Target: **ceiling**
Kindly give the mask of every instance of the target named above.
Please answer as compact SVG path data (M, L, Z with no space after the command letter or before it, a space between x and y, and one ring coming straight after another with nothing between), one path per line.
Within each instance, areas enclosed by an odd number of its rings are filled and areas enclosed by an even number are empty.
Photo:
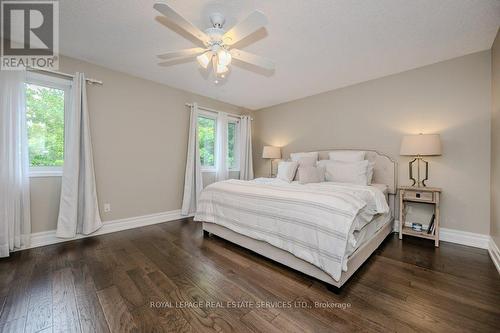
M224 1L172 0L166 1L182 15L203 30L209 26L209 13L217 11L226 15L226 28L245 18L252 11L258 9L267 15L269 22L266 28L240 42L236 47L272 59L276 64L276 71L271 74L233 62L230 73L225 81L216 86L194 60L181 62L169 67L158 66L156 55L167 51L198 46L190 39L171 30L155 19L159 14L153 8L154 0L60 0L60 53L171 86L251 109L258 109L308 96L490 48L496 34L500 20L500 1L496 0L313 0L228 0Z

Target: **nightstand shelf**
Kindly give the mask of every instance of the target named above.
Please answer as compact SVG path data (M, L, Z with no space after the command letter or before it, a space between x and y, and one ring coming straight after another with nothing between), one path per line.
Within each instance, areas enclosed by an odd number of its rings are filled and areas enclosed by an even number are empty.
M407 235L417 237L433 240L435 241L435 246L439 247L439 235L440 213L440 198L441 190L440 188L426 187L416 187L404 186L398 188L400 193L400 203L399 226L399 238L402 239L403 235ZM434 206L434 229L433 233L427 233L427 230L417 231L413 230L410 226L405 225L406 220L405 211L405 206L407 202L412 202L430 204Z
M402 232L403 235L407 235L435 240L435 235L433 234L429 234L428 235L427 230L420 231L416 231L411 228L412 227L404 226Z

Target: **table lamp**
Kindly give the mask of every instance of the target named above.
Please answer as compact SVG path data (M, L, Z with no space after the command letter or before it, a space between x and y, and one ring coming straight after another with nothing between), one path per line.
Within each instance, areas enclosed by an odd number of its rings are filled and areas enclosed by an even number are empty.
M413 182L412 186L422 187L426 187L425 181L428 180L429 170L429 163L422 158L422 156L436 156L441 155L442 151L440 136L439 134L419 134L417 135L407 135L403 137L400 150L400 155L405 156L415 156L415 159L409 162L409 177ZM421 163L425 163L425 174L423 179L421 179L420 168ZM417 180L413 176L413 167L415 162L417 162Z
M270 177L272 177L272 175L273 159L277 159L281 158L281 151L279 147L269 146L264 146L263 149L262 158L268 159L272 160L270 162L271 166L270 171Z

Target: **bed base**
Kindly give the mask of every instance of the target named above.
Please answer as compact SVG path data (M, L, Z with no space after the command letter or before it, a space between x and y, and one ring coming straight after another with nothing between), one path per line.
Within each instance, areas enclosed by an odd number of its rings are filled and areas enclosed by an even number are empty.
M327 283L328 289L337 294L345 283L354 273L370 256L379 246L392 231L393 217L389 221L374 234L372 238L356 250L349 258L347 264L348 270L341 273L341 277L338 282L319 268L299 258L288 252L278 248L263 241L258 240L242 235L222 226L213 223L203 222L203 234L206 236L213 234L235 244L250 250L272 260Z
M341 291L341 287L336 287L332 285L327 283L326 286L326 287L329 291L334 293L335 294L339 295Z

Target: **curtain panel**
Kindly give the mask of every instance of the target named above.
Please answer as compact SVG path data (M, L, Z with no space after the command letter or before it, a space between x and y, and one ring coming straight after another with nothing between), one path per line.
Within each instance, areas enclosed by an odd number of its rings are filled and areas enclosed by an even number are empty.
M253 169L252 148L252 139L251 120L251 116L242 116L240 122L240 180L252 180L254 177Z
M219 112L217 116L216 137L216 158L215 156L216 164L216 181L223 181L228 179L229 177L227 158L228 152L228 117L227 113L223 112Z
M0 78L0 257L7 257L11 251L29 246L31 229L30 213L29 164L25 93L25 71L2 71Z
M76 72L72 84L71 108L65 115L65 154L62 180L60 205L56 236L64 238L74 238L77 233L86 235L94 232L102 226L102 222L99 213L97 198L94 167L86 89L86 82L84 74Z
M188 143L184 188L183 199L182 203L181 214L186 216L195 213L199 196L203 188L200 157L198 141L198 104L193 103L190 110L190 119Z

